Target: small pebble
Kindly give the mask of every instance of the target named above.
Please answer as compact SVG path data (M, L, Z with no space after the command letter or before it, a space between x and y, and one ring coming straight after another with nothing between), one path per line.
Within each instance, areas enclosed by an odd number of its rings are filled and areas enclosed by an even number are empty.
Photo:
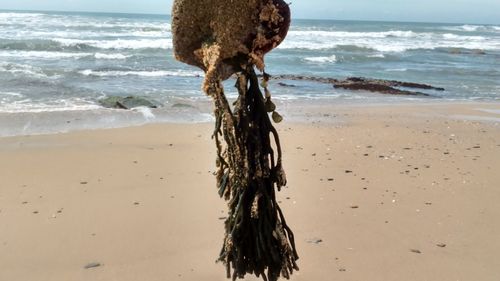
M305 242L312 244L319 244L323 242L323 240L319 238L312 238L314 239L309 239Z
M91 262L93 263L90 263L84 266L84 269L89 269L99 267L101 266L101 264L96 262Z

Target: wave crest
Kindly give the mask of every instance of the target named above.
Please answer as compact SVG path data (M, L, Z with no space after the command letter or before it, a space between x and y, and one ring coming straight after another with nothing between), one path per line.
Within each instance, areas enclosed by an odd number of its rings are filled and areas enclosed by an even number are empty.
M334 31L290 31L287 39L277 48L284 49L292 49L319 50L357 48L361 51L366 50L373 50L381 52L403 52L411 50L424 49L453 48L491 50L500 50L500 38L487 38L483 36L473 35L466 36L452 33L426 32L400 31L374 32L356 32Z
M304 60L315 63L333 63L337 62L337 58L336 55L331 55L333 56L323 57L308 57L304 58Z
M85 76L104 77L110 77L131 76L154 77L176 76L179 77L199 77L203 76L203 72L197 71L188 71L180 70L170 71L166 70L146 71L129 71L115 70L103 71L87 69L87 70L78 71L80 74Z

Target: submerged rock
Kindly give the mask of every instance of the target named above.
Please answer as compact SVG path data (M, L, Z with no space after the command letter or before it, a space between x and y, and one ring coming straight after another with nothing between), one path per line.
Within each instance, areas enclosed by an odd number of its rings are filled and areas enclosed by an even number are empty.
M162 104L156 101L147 99L142 97L129 96L127 97L111 96L99 100L99 104L104 107L108 108L121 109L130 109L140 107L157 108L162 106Z
M197 109L197 107L189 104L183 103L176 103L172 105L172 108L185 109Z

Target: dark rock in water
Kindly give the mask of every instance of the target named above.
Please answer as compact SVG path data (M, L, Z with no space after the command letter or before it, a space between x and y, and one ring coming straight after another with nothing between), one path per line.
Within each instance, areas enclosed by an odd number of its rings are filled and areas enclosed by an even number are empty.
M270 76L271 79L280 80L304 81L310 81L315 82L328 84L332 84L338 81L340 81L339 80L332 78L319 77L313 76L293 75L277 75L273 76Z
M361 90L380 93L394 95L412 95L429 96L429 94L414 91L402 90L393 87L395 86L403 86L398 83L392 83L392 81L379 80L375 80L360 78L349 78L347 79L333 84L334 88L340 88L350 90Z
M172 108L189 109L197 109L197 107L189 104L181 103L177 103L172 105Z
M404 82L392 80L371 79L356 77L350 77L352 78L347 78L346 81L362 83L370 83L390 86L393 87L402 87L420 89L433 90L442 91L446 90L444 88L436 87L430 85L424 84L414 83L408 82Z
M473 50L466 49L456 48L452 48L448 50L449 53L455 55L485 55L487 54L484 50L480 49L471 49Z
M430 96L430 94L421 92L408 90L399 88L421 89L425 90L444 91L444 88L436 87L430 85L417 83L397 81L393 80L372 79L360 77L351 77L344 80L340 80L332 78L316 77L312 76L290 75L281 75L271 77L274 79L295 80L300 81L309 81L328 84L332 84L336 88L359 91L360 90L374 92L383 94L398 95Z
M449 50L449 53L452 54L461 54L463 53L462 50L461 50L457 48L453 48Z
M291 87L293 88L297 86L295 85L289 84L281 82L279 82L278 85L284 87Z
M130 109L140 107L157 108L163 106L159 102L140 97L131 96L125 97L112 96L99 100L100 105L107 108L122 109Z
M486 52L485 51L480 49L475 49L477 50L473 50L472 53L472 54L479 55L486 55Z

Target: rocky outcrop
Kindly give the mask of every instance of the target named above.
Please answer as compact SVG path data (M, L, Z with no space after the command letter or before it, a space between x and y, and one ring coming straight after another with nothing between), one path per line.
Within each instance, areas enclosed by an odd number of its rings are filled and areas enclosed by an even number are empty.
M157 108L163 106L159 102L141 97L129 96L127 97L111 96L99 100L99 104L104 107L108 108L119 109L130 109L140 107Z
M322 83L332 84L334 88L338 88L359 91L366 91L392 95L405 95L426 96L430 96L432 94L420 92L416 90L410 90L413 89L441 91L445 90L444 88L436 87L430 85L417 83L398 81L393 80L373 79L358 77L351 77L344 80L340 80L332 78L316 77L312 76L290 75L279 75L271 77L274 79L281 80L295 80L310 81ZM292 86L281 82L278 85L285 86Z
M430 94L410 90L402 89L399 87L414 89L420 89L431 90L444 91L444 88L439 88L431 86L431 85L397 81L390 80L370 79L355 77L345 79L341 81L336 81L333 85L334 88L339 88L351 90L361 90L380 93L384 94L397 95L409 95L430 96Z

